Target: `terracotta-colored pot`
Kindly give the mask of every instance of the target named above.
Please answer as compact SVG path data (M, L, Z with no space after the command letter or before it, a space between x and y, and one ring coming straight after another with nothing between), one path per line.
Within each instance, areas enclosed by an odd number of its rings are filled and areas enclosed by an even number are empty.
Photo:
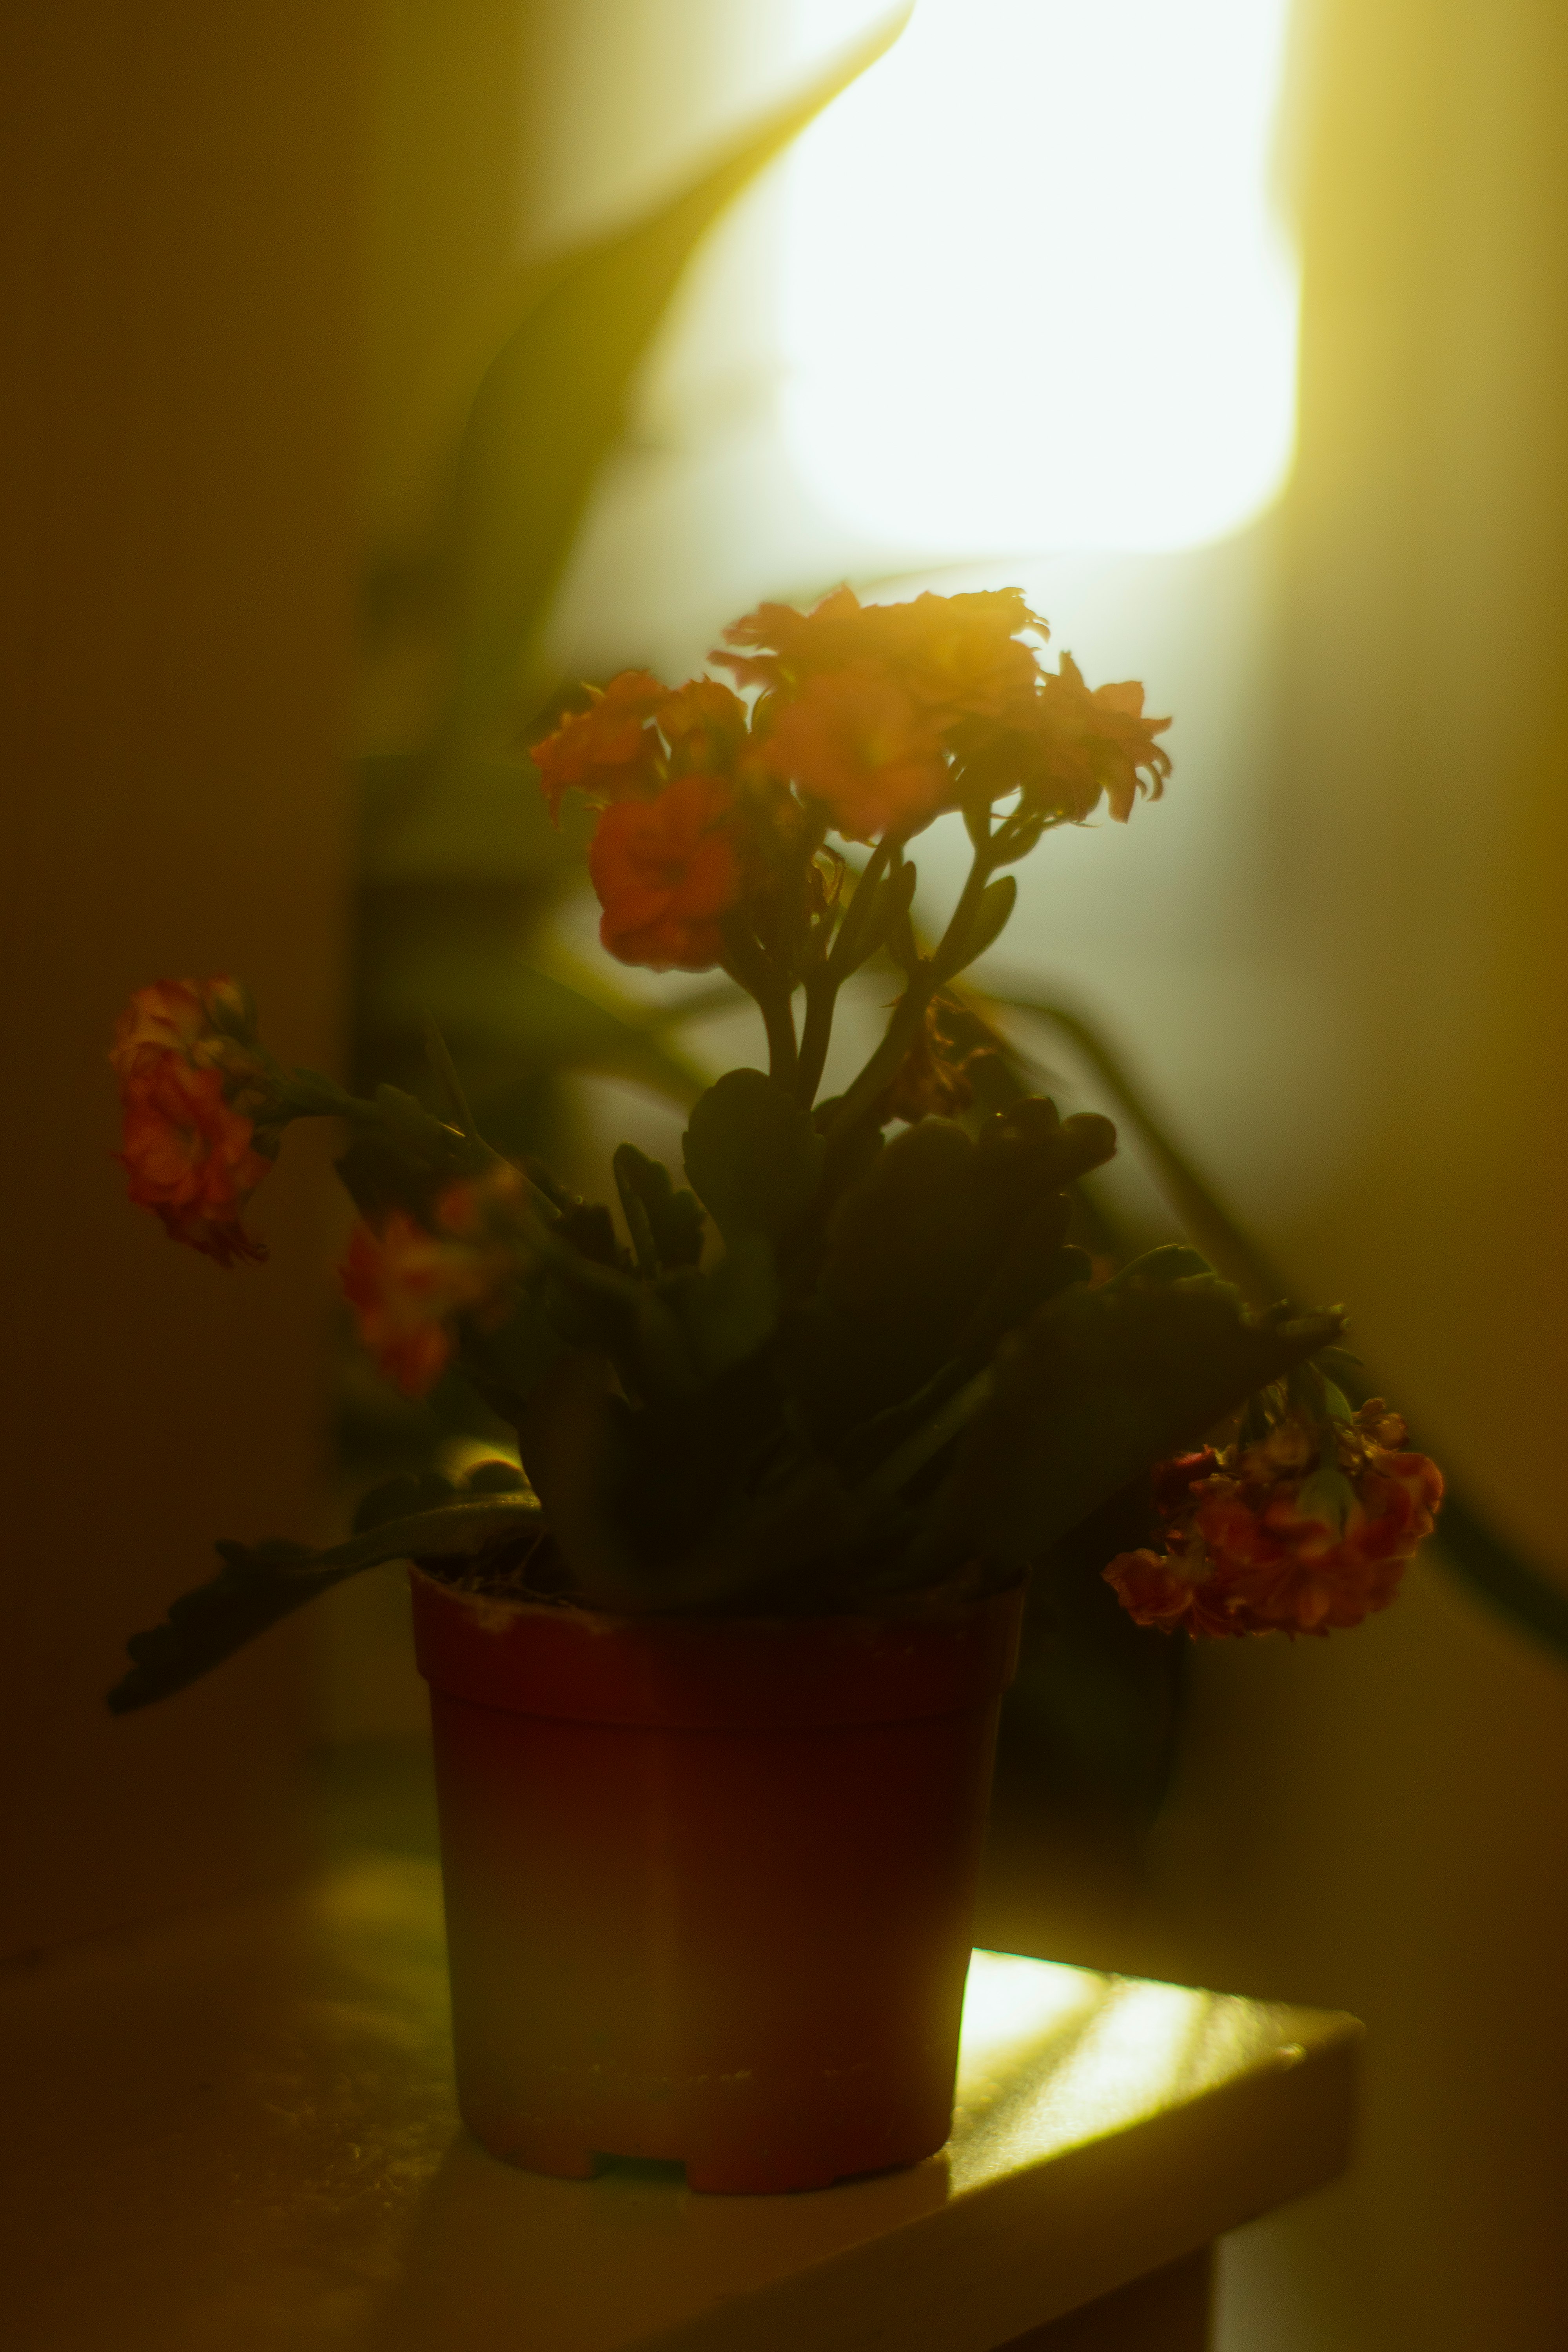
M460 2109L468 2126L493 2153L537 2171L584 2178L600 2154L682 2160L694 2189L794 2190L927 2157L950 2131L961 2009L999 1700L1015 1667L1021 1595L1015 1591L881 1619L629 1619L467 1598L416 1570L413 1581L417 1659L431 1689Z

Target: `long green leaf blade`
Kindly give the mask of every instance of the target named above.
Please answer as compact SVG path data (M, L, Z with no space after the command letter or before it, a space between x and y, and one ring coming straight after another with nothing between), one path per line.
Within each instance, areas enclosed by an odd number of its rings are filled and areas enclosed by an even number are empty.
M506 721L522 656L537 632L575 534L597 469L620 432L630 380L699 239L735 196L835 98L890 47L909 19L907 6L834 63L829 70L762 119L700 175L649 216L591 247L551 280L490 364L473 404L458 458L453 560L460 640L443 746L448 753L480 741Z

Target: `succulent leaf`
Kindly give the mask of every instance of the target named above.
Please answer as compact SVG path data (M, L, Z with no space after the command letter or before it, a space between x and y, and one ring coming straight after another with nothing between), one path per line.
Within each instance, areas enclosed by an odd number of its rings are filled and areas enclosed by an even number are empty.
M542 1526L539 1503L526 1491L452 1496L446 1501L374 1524L342 1543L319 1549L279 1538L250 1546L226 1540L216 1545L222 1565L214 1580L178 1597L163 1623L129 1638L130 1669L108 1696L111 1712L126 1713L174 1694L305 1602L363 1570L395 1560L458 1557Z
M799 1107L788 1092L758 1070L742 1068L726 1073L694 1106L684 1140L685 1167L695 1192L709 1210L727 1244L744 1235L761 1235L776 1242L784 1238L808 1209L821 1176L826 1147L809 1111Z
M1188 1250L1173 1248L1152 1253L1100 1289L1068 1294L1042 1308L997 1357L995 1396L963 1442L943 1504L942 1539L1026 1567L1152 1464L1194 1444L1254 1392L1339 1337L1343 1318L1338 1314L1251 1317L1237 1293Z

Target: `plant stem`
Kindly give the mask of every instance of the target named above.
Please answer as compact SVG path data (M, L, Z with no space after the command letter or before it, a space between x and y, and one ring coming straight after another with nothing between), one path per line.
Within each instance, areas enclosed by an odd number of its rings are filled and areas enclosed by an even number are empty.
M951 977L953 967L949 964L950 951L962 950L980 901L997 860L994 845L988 842L985 845L976 845L971 869L954 910L930 961L934 988Z
M840 922L838 933L827 960L844 978L855 966L868 925L875 913L879 885L896 845L901 855L901 845L886 838L876 845L861 872Z
M863 1504L889 1502L922 1466L969 1423L993 1397L996 1380L993 1368L987 1364L942 1405L867 1477L856 1490L857 1499Z
M845 1095L827 1131L830 1147L853 1127L896 1075L921 1027L932 991L930 964L922 959L921 967L897 1004L879 1046Z
M423 1016L426 1053L433 1072L447 1097L448 1107L465 1139L471 1142L480 1140L465 1089L450 1052L433 1015L426 1012Z
M805 1011L795 1090L797 1103L804 1108L811 1109L820 1083L830 1042L839 979L830 961L824 962L807 980L805 990Z
M829 1047L837 993L845 979L858 967L869 924L874 920L883 873L894 846L889 840L878 844L858 878L854 890L841 918L836 940L805 983L805 1010L796 1083L796 1100L808 1110L815 1102Z
M733 914L724 920L725 969L760 1007L771 1052L769 1075L774 1082L794 1091L798 1066L798 1050L791 1001L791 986L786 975L777 968L742 919Z
M948 975L947 958L963 944L995 860L989 845L976 845L971 869L954 910L931 956L919 958L911 971L908 987L893 1011L881 1042L845 1095L827 1131L830 1149L848 1132L894 1077L919 1033L931 998Z

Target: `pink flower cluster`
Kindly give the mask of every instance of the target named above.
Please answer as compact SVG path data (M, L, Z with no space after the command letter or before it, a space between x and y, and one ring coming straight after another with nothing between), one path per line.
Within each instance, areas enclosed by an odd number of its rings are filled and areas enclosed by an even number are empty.
M1444 1488L1440 1472L1426 1456L1405 1450L1405 1425L1379 1398L1363 1406L1352 1422L1283 1421L1262 1442L1220 1454L1208 1447L1160 1465L1155 1474L1155 1502L1163 1528L1164 1549L1121 1553L1104 1571L1122 1604L1139 1624L1219 1638L1273 1632L1316 1634L1354 1627L1393 1601L1409 1558L1432 1529Z

